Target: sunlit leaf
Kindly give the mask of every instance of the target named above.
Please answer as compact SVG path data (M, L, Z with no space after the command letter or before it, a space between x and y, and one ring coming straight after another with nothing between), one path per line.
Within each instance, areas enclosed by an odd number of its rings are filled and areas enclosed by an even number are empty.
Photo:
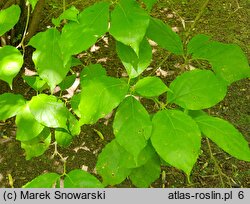
M25 100L22 95L9 93L5 93L0 95L0 120L5 120L16 115L24 106L25 104Z
M12 46L3 46L5 47L0 47L0 79L8 83L11 88L12 88L12 82L13 78L17 75L21 68L23 64L23 57L19 50Z
M200 152L201 142L201 136L200 131L196 123L191 117L180 111L174 110L164 110L156 113L153 118L153 127L151 139L153 145L157 152L164 161L177 168L183 171L189 176L194 165L198 157Z
M20 16L21 10L19 6L14 4L12 5L6 9L2 10L0 10L0 36L1 36L14 27L14 26L18 21ZM1 56L0 58L1 60Z
M52 188L53 186L57 181L60 177L60 175L55 173L46 173L44 174L43 174L37 177L23 186L23 188Z
M95 177L89 173L83 170L77 169L70 171L66 176L66 177L64 180L64 187L67 188L102 188L104 187L102 183Z

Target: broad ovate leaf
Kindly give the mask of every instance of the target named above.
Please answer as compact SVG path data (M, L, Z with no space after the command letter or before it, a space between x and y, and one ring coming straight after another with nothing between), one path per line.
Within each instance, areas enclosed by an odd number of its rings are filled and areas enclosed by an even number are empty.
M159 178L161 172L160 161L158 156L156 154L155 156L148 160L147 163L142 166L138 168L133 169L129 177L132 182L136 187L145 188L149 187L152 182Z
M83 75L86 77L81 77L81 83L82 89L80 103L78 107L80 112L81 117L80 120L80 124L93 124L99 119L104 117L120 104L120 102L124 99L128 89L128 85L121 79L119 79L103 75L99 76L99 73L95 73L98 75L95 77L92 75Z
M41 79L39 76L24 76L26 75L22 76L22 77L28 85L32 87L34 90L39 91L43 91L44 89L49 88L45 80Z
M45 31L46 32L41 32L32 37L29 43L29 45L33 46L36 50L33 54L32 58L35 64L35 66L40 77L47 82L50 87L52 93L57 84L59 84L65 78L70 68L71 60L71 56L63 54L59 44L61 40L60 32L54 28L52 28Z
M121 183L130 174L131 170L131 169L127 168L122 165L122 162L125 154L126 156L127 154L126 150L121 147L117 142L118 141L114 140L113 141L106 145L100 154L99 153L98 160L96 166L97 173L102 176L104 186L109 185L113 185Z
M0 10L0 36L1 36L11 29L12 28L13 28L18 21L20 16L21 10L19 6L14 4L9 7L3 10ZM1 56L0 58L1 60Z
M71 7L64 11L59 17L55 19L56 18L52 18L52 22L55 26L59 27L57 26L60 26L61 21L65 19L66 20L75 21L73 22L78 22L78 17L79 11L73 6L71 6Z
M234 82L244 78L250 77L250 69L248 61L246 56L242 50L238 45L234 44L227 44L215 41L209 40L210 38L209 36L197 35L189 42L188 47L188 53L191 54L193 59L199 59L208 60L217 76L224 80L229 85Z
M22 95L9 93L5 93L0 95L0 120L5 120L16 115L24 106L25 104L25 100Z
M55 139L58 145L62 147L67 147L71 144L72 140L72 138L73 138L71 134L64 129L60 128L56 128L58 129L55 129Z
M47 173L43 174L35 178L31 181L24 185L23 188L52 188L60 178L60 175L55 173Z
M149 23L149 17L146 11L142 9L136 1L132 0L120 0L116 5L113 11L111 12L110 33L116 40L132 48L139 57L139 50L140 44L144 37Z
M62 32L61 42L61 47L64 53L68 55L72 55L77 54L91 47L97 40L100 37L106 33L108 29L109 15L109 2L99 2L83 10L78 16L78 22L70 22L63 27Z
M134 88L135 92L139 94L141 96L148 98L156 97L160 95L169 90L169 89L160 78L154 76L152 77L148 76L141 79L135 84Z
M0 47L0 79L8 83L11 88L12 88L12 82L13 78L17 75L21 68L23 64L23 57L19 50L12 46L7 46L9 45L2 47ZM0 27L1 29L1 25Z
M180 111L176 110L164 110L156 113L153 118L153 127L151 139L153 146L157 152L164 161L177 168L183 171L189 176L194 165L198 157L200 152L201 142L201 134L199 129L195 121L191 117Z
M206 115L202 116L201 116L194 118L197 123L201 131L204 135L210 139L226 152L236 158L242 160L246 161L250 161L250 150L248 142L247 142L242 134L231 124L229 122L222 119Z
M44 127L43 125L36 121L33 115L31 114L28 103L17 113L16 120L17 129L16 134L16 139L22 141L27 141L32 139L36 137L43 131Z
M29 103L30 110L35 119L40 123L48 127L57 128L62 128L67 129L67 121L69 116L69 112L63 102L59 100L54 96L52 95L40 94L38 95L33 97Z
M26 141L22 141L21 143L21 147L25 150L26 160L30 160L31 158L40 156L49 148L51 141L51 136L50 129L46 127L44 127L43 131L36 137L30 140Z
M227 87L225 83L217 77L215 75L212 71L208 70L201 70L198 69L186 72L179 76L170 84L170 90L172 91L167 93L168 101L170 103L175 103L182 107L186 109L193 110L198 110L208 108L213 106L219 102L223 100L227 92Z
M152 17L151 16L149 25L148 27L146 36L157 43L159 46L173 53L178 55L182 55L183 53L183 47L181 39L174 31L172 31L171 27L160 20Z
M145 109L140 102L136 100L133 96L129 96L120 104L117 110L114 121L113 125L114 133L116 137L116 141L125 149L134 156L134 159L137 164L139 154L147 144L147 141L151 135L152 126L151 121L149 115Z
M144 38L141 43L139 49L139 55L137 56L133 49L131 47L124 44L118 41L116 43L116 47L117 53L123 64L130 78L134 78L138 76L150 65L152 57L152 49L147 39L145 38Z
M89 173L83 170L77 169L75 169L66 174L66 178L64 180L64 187L67 188L102 188L104 187L102 183L95 177Z

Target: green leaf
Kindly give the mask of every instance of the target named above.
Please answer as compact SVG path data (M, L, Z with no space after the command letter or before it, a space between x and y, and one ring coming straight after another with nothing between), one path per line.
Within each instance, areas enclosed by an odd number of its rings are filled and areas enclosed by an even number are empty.
M68 129L70 133L72 136L76 136L80 134L81 130L81 128L79 122L75 117L73 114L69 113L68 124Z
M134 88L135 92L144 97L149 98L156 97L160 95L169 90L169 88L164 84L160 78L154 76L152 77L148 76L150 77L145 77L141 79L136 83Z
M116 137L116 141L126 150L133 155L134 159L137 164L139 154L147 144L147 141L151 135L152 126L151 121L149 115L145 109L140 102L136 100L133 96L128 96L130 97L125 98L123 102L119 106L116 113L113 125L114 133Z
M23 141L21 142L21 146L25 151L26 156L26 160L30 160L31 158L40 156L49 148L51 141L51 136L50 129L46 127L45 127L41 133L38 136L31 140L27 141Z
M103 149L101 153L99 154L98 159L96 166L97 173L102 176L104 186L109 185L113 185L121 183L130 174L131 170L128 168L123 167L121 163L122 162L121 158L128 153L118 144L116 140L113 140L113 141L106 145Z
M72 140L72 135L68 133L65 129L60 128L56 128L58 129L55 129L55 138L58 145L62 147L67 147L71 144Z
M77 93L79 94L74 94L72 98L71 97L70 102L73 112L80 118L81 116L80 109L79 111L78 107L80 103L81 97L81 93Z
M247 58L244 53L238 45L232 44L226 44L215 41L210 40L209 41L210 37L202 35L197 35L189 42L188 47L188 53L191 54L193 59L200 59L207 60L212 65L212 69L215 71L216 75L226 81L228 85L234 82L244 78L250 77L250 69Z
M64 11L59 17L55 19L56 18L52 18L52 22L55 26L59 27L57 26L60 26L61 21L65 19L68 20L78 22L78 17L77 17L79 13L79 11L73 6L71 6L71 7Z
M155 3L158 1L156 0L143 0L143 1L147 7L147 10L150 11Z
M111 12L110 33L116 40L128 46L132 47L132 48L139 57L139 48L140 44L144 37L149 23L149 16L139 5L136 1L132 0L120 0L116 5L113 11Z
M32 87L34 90L38 91L42 91L46 89L47 88L49 88L45 80L42 79L38 76L24 76L26 75L22 76L22 77L28 85Z
M85 171L78 169L77 169L70 171L67 175L66 173L66 177L64 180L64 187L67 188L102 188L104 187L102 183L95 177L89 173Z
M17 5L13 5L5 9L0 11L0 36L2 36L4 34L12 28L13 28L18 21L20 16L21 10L19 6ZM1 60L1 56L0 58Z
M126 151L123 152L123 154L120 159L121 163L120 165L123 167L128 168L137 168L142 166L146 164L148 160L149 160L156 155L156 153L151 143L148 140L148 143L146 147L141 151L138 157L137 161L135 160L133 155ZM124 149L125 150L121 145L120 148Z
M38 95L33 97L30 102L29 104L30 110L35 119L40 123L48 127L58 128L62 128L67 129L67 120L69 116L69 112L65 106L64 103L59 100L54 96L52 95L40 94Z
M62 91L67 89L71 87L75 81L76 79L76 74L71 74L73 75L66 76L62 82L58 85Z
M56 183L58 179L59 181L60 176L59 174L53 173L47 173L43 174L37 177L23 186L23 188L52 188Z
M155 155L156 156L147 161L147 163L142 166L138 168L133 169L129 177L132 182L136 187L145 188L149 187L152 182L159 178L161 171L159 158Z
M16 134L16 139L22 141L27 141L32 139L36 137L43 131L44 127L44 126L37 122L31 113L28 104L27 104L17 113L16 120L17 129Z
M79 58L73 57L72 58L71 63L71 67L73 67L78 66L83 64Z
M82 70L80 75L81 81L85 79L90 79L99 77L104 76L106 76L106 72L105 68L103 68L101 64L91 64L89 65Z
M118 41L116 43L116 47L117 53L123 64L130 78L134 78L138 76L150 65L152 57L152 49L146 38L144 38L141 43L139 49L139 58L136 54L132 48Z
M72 55L77 54L87 49L93 45L97 40L100 37L106 33L108 29L109 15L109 2L99 2L83 10L78 16L78 22L71 22L67 24L63 27L62 34L61 43L61 47L64 53L68 55Z
M93 124L99 119L106 116L108 114L115 108L117 107L124 98L127 93L128 85L123 81L124 80L102 75L103 76L98 75L96 78L93 76L89 78L87 77L81 77L81 84L82 88L81 97L80 103L78 107L81 115L80 124Z
M203 134L210 139L226 152L238 159L246 161L250 161L250 149L248 143L245 139L243 135L231 124L229 122L222 119L206 115L207 116L202 116L195 118L196 121Z
M227 92L227 87L224 82L216 77L212 71L206 70L200 70L196 69L191 71L186 72L179 76L171 83L169 88L173 91L167 93L169 103L175 103L182 107L186 109L195 110L203 109L211 107L223 100Z
M9 93L5 93L0 95L0 120L5 120L16 115L22 108L25 104L25 100L22 95Z
M173 31L172 31L171 27L160 20L152 17L151 16L149 25L148 27L146 36L157 43L159 46L173 53L178 55L182 55L183 53L183 47L182 42L179 36Z
M67 55L63 55L62 51L59 45L60 41L60 32L54 28L52 28L45 31L46 32L41 32L32 37L29 43L29 45L33 46L36 50L33 54L32 58L35 64L35 66L40 77L46 81L50 87L51 91L52 92L57 84L59 84L66 76L70 68L71 60L71 56Z
M157 152L161 157L164 161L177 168L182 170L189 176L194 165L198 157L200 152L201 140L201 136L200 131L197 125L193 119L189 116L180 111L174 110L164 110L156 113L153 118L153 127L152 134L151 138L152 144Z
M0 79L8 83L11 88L12 88L12 82L13 78L17 75L21 68L23 64L23 57L19 50L12 46L3 46L5 47L0 47ZM1 29L1 25L0 27Z

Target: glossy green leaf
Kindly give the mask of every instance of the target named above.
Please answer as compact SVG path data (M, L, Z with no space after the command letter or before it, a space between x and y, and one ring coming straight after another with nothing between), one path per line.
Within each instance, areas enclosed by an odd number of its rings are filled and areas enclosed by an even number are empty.
M171 27L166 24L160 20L152 17L150 18L150 22L148 27L146 36L157 43L159 46L173 53L178 55L182 55L183 53L183 47L182 42L179 36L173 31L172 31Z
M17 75L21 68L23 64L23 57L19 50L12 46L3 46L5 47L0 47L0 79L8 83L11 88L12 88L12 82L13 78ZM1 25L0 27L1 29Z
M11 29L12 28L13 28L18 21L20 16L21 10L19 6L14 4L12 5L6 9L2 10L0 10L0 36L1 36ZM1 56L0 58L1 60Z
M154 76L152 77L148 76L150 77L145 77L141 79L136 83L134 88L135 92L144 97L149 98L156 97L160 95L169 90L169 89L160 78Z
M43 174L37 177L23 186L23 188L52 188L54 186L58 179L60 179L60 175L55 173L46 173L44 174Z
M70 68L71 60L71 56L67 55L63 55L62 51L59 45L60 41L61 41L60 32L54 28L52 28L45 31L46 32L41 32L32 37L29 43L29 45L33 46L36 50L33 54L32 58L35 64L35 66L40 77L46 81L50 87L51 91L52 92L57 84L59 84L66 76Z
M116 142L118 141L114 140L113 141L106 145L103 149L101 153L99 154L98 159L96 166L97 173L102 176L104 186L109 185L113 185L121 183L129 175L131 171L130 169L125 167L121 164L123 155L125 155L128 153Z
M55 128L55 138L58 145L62 147L67 147L71 144L72 140L72 138L73 138L71 134L70 134L65 130L61 128L57 128L56 130Z
M209 41L210 37L202 35L197 35L189 42L188 47L188 53L191 54L193 59L199 59L208 60L216 74L216 75L224 80L229 84L241 79L245 78L250 77L250 69L249 64L247 58L244 53L238 45L232 44L226 44L210 40Z
M97 77L91 76L90 78L86 76L81 78L81 84L82 88L81 97L80 103L78 107L81 115L80 124L93 124L99 119L106 116L108 114L115 108L117 107L124 98L127 93L128 85L123 81L124 80L102 75L100 77L98 73Z
M130 97L125 98L123 102L119 106L116 113L113 125L114 133L116 137L116 141L125 149L134 156L134 159L137 163L138 156L139 154L147 144L147 141L151 135L152 126L151 121L149 115L145 109L140 102L136 100L133 96L128 96Z
M81 80L87 79L98 78L96 77L106 76L106 72L105 68L103 68L101 64L91 64L89 65L82 70L80 76Z
M25 150L26 160L30 160L31 158L40 156L49 148L51 141L51 136L50 129L46 127L45 127L41 133L38 136L31 140L27 141L22 141L21 143L21 147Z
M102 183L95 177L89 173L83 170L77 169L70 171L66 176L66 177L64 180L64 187L67 188L102 188L104 187Z
M217 78L212 71L206 70L200 70L196 69L191 71L186 72L179 76L171 83L169 88L173 91L167 93L169 103L175 103L182 107L186 109L195 110L203 109L211 107L223 100L227 92L227 87L224 82Z
M242 134L231 124L229 122L222 119L206 115L195 118L196 121L203 134L210 139L226 152L233 156L234 157L241 160L250 161L250 150L248 142L247 142Z
M147 7L147 10L150 11L155 3L158 1L156 0L143 0L143 1Z
M147 163L142 166L138 168L133 169L129 177L132 182L136 187L145 188L149 187L152 182L159 178L161 171L159 158L155 155L156 156L147 161Z
M130 78L134 78L138 76L150 65L152 57L152 49L146 38L144 38L141 43L139 49L139 56L136 55L136 54L132 48L118 41L116 43L116 47L117 53L123 64Z
M26 83L30 86L35 90L38 91L43 91L44 89L49 88L45 80L42 79L38 76L22 76Z
M25 104L25 100L22 95L9 93L5 93L0 95L0 120L5 120L16 115L23 107Z
M17 113L16 120L17 129L16 134L16 139L22 141L27 141L32 139L36 137L43 131L44 127L44 126L37 122L31 113L28 104L27 104Z
M78 107L80 103L81 97L81 93L76 93L78 94L74 94L72 98L70 99L70 103L73 111L80 119L81 115L81 114L78 108Z
M116 5L114 9L111 13L111 17L110 34L118 41L132 48L139 57L139 50L140 44L144 37L149 23L149 17L145 10L142 9L136 1L132 0L120 0Z
M78 22L78 17L79 11L74 7L76 6L71 6L71 7L64 11L59 17L55 19L56 18L52 18L52 22L55 26L59 27L57 26L60 26L61 21L65 19L66 20L75 21L73 22Z
M198 157L200 152L201 140L201 136L200 131L196 123L191 117L180 111L174 110L164 110L156 113L153 118L153 127L152 134L151 138L152 144L157 152L164 161L177 168L183 171L189 176L194 165Z
M71 87L75 81L76 79L76 74L71 74L73 75L66 76L62 82L57 86L59 86L61 90L65 90Z
M62 128L67 129L67 120L69 116L69 112L64 104L64 103L59 100L54 96L52 95L40 94L38 95L33 97L30 102L29 104L30 110L35 119L40 123L48 127L58 128Z
M78 16L78 22L71 22L67 24L63 27L62 34L61 43L61 47L64 53L68 55L72 55L77 54L87 49L93 45L97 40L100 37L106 33L108 29L109 13L109 2L99 2L83 10Z

